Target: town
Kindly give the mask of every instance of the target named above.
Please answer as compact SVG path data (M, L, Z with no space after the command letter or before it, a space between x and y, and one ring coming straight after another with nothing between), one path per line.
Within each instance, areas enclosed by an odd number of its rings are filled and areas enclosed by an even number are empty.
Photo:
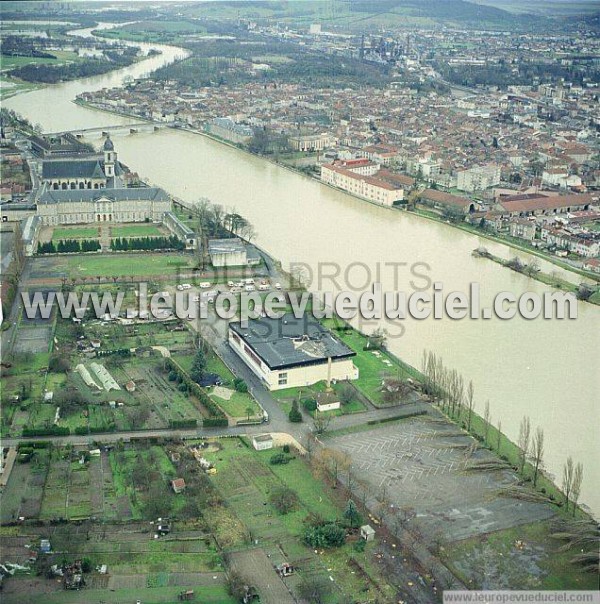
M586 13L522 15L482 4L381 0L365 2L85 4L8 3L2 19L2 54L12 59L1 78L15 85L0 114L1 185L0 230L2 315L0 419L0 585L2 602L249 604L434 603L454 590L597 590L599 566L595 465L585 426L578 425L578 447L570 429L594 401L597 343L593 340L600 296L600 178L597 23ZM371 247L378 262L465 265L464 280L491 279L520 291L564 291L583 309L579 321L547 324L548 338L536 340L536 322L500 323L505 331L456 332L447 346L440 322L414 339L395 340L385 324L295 313L296 295L316 288L296 262L312 249L320 263L339 247L347 263L365 264L361 249ZM216 298L246 296L282 298L282 316L257 315L246 322L235 309L225 320L216 313ZM107 299L122 296L122 306L34 307L29 303L50 293ZM167 310L177 296L199 305L202 316L177 316ZM71 37L92 53L92 65L71 56ZM518 381L516 414L502 382ZM410 258L393 242L415 232ZM151 296L165 303L149 313L143 303ZM534 403L544 380L542 414ZM539 369L551 348L553 367ZM210 144L202 162L193 149ZM352 230L344 215L351 214L361 230ZM560 382L576 383L567 397ZM447 272L448 285L463 276Z

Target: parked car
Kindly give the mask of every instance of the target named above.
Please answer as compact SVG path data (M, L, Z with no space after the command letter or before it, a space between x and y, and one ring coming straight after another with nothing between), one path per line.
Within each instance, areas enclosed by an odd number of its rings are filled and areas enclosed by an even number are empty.
M203 387L218 386L223 384L222 378L218 374L214 373L206 373L196 382Z

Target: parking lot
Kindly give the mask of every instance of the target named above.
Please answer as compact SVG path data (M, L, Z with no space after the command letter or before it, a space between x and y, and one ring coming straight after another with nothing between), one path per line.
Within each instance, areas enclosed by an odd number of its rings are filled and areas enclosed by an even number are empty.
M487 460L497 460L496 456L481 447L472 451L473 439L459 432L454 425L425 416L408 420L373 430L328 439L328 446L344 451L350 456L357 480L368 485L374 505L377 498L386 500L397 510L402 510L407 523L427 537L436 538L441 535L450 542L550 517L553 513L550 506L518 500L509 505L500 491L518 480L516 474L511 469L493 470L472 469L474 465Z

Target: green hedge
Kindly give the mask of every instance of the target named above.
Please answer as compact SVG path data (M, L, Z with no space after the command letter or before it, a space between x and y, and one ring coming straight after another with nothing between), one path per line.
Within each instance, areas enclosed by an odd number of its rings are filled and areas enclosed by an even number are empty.
M208 410L210 417L203 420L203 425L208 426L223 426L228 425L227 417L220 407L208 396L204 389L191 379L186 371L172 358L165 359L167 371L177 373L179 383L184 383L187 387L188 391L198 398L202 405ZM224 422L207 424L207 420L220 419Z
M192 429L197 427L197 419L181 419L179 420L170 420L169 425L171 429Z
M67 436L71 434L69 427L53 426L49 428L36 428L24 427L22 430L22 437L43 436Z
M228 421L226 417L211 417L203 419L203 427L224 427L228 426Z
M30 442L19 444L16 449L20 452L22 447L36 449L42 449L49 448L52 444L48 441L30 441Z

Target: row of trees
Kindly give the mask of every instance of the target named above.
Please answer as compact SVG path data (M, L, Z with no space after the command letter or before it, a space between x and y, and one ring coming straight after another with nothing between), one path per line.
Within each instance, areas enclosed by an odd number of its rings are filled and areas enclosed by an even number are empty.
M185 248L185 244L174 235L169 237L151 237L129 238L116 238L111 240L110 246L111 250L118 251L143 250L150 251L167 249L182 250Z
M485 404L482 420L482 429L476 432L472 430L475 413L475 399L473 382L469 381L466 385L463 377L455 369L451 370L445 367L441 358L434 353L424 351L422 360L423 390L437 401L442 410L454 420L462 422L462 426L476 437L495 449L500 454L502 442L502 421L498 420L493 438L491 433L492 423L489 400ZM539 425L533 433L528 415L521 420L517 442L517 468L523 478L531 479L534 489L537 485L542 470L545 448L544 430ZM571 505L575 513L581 489L583 474L583 467L581 463L575 464L569 455L563 470L562 488L566 510Z
M38 254L64 253L70 253L93 252L98 251L101 247L99 241L94 239L69 239L65 240L59 240L57 244L52 241L46 242L44 243L38 242L37 251Z

